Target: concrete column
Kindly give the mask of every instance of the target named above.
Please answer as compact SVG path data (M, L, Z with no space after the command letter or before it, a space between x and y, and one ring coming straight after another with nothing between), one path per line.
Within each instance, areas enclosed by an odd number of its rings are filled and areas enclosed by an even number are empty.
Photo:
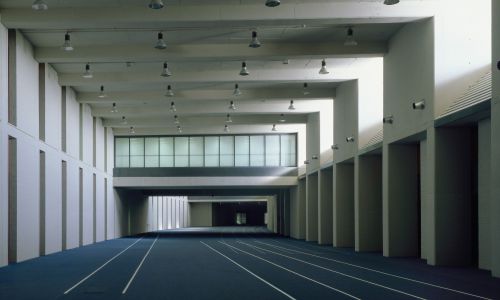
M333 243L334 247L354 247L354 163L341 163L334 165L333 179L334 185L333 196Z
M498 138L500 135L500 68L498 64L500 61L500 0L492 0L492 10L493 14L492 19L493 59L492 69L493 75L493 81L491 121L491 177L491 212L490 216L491 224L491 239L492 243L491 248L492 257L491 265L492 275L496 277L500 277L500 184L498 184L500 181L500 139Z
M299 180L298 191L298 196L299 204L298 211L299 215L298 220L299 220L298 231L298 238L301 239L305 239L306 237L306 194L307 190L306 183L306 178L302 178L304 179Z
M320 171L318 213L318 244L333 244L333 213L332 215L333 207L333 168L329 167Z
M478 267L481 269L491 270L491 221L490 217L491 205L490 189L491 185L491 122L489 118L478 123Z
M306 241L318 241L318 183L319 177L317 172L307 175L306 187L307 191L306 204Z
M355 171L355 251L382 251L382 159L381 155L365 155L356 158Z
M419 234L420 230L419 223L419 186L418 182L419 164L418 156L419 148L419 144L392 144L390 145L384 145L383 154L383 252L384 256L393 257L416 257L419 253Z

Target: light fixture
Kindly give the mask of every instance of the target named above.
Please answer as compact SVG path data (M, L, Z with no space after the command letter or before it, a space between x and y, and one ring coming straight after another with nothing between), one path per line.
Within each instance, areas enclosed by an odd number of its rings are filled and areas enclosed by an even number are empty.
M90 65L88 62L85 67L85 71L82 76L83 78L88 79L89 79L93 78L93 74L91 70L90 69Z
M65 37L65 39L63 45L61 47L62 50L67 51L73 51L74 49L71 43L71 38L69 32L66 32Z
M384 0L383 4L388 5L394 5L399 3L401 1L397 0Z
M168 77L172 76L172 74L168 67L168 66L167 62L164 62L163 65L163 70L161 74L162 77Z
M126 125L127 123L126 117L124 116L122 116L122 120L121 123L122 125Z
M348 136L350 137L346 137L346 142L354 142L354 140L355 140L353 136Z
M227 114L226 119L226 121L224 122L228 123L232 123L233 122L231 117L230 114Z
M272 131L274 132L278 131L276 127L276 124L273 124L272 127Z
M315 160L319 159L320 158L316 155L313 155L311 158Z
M32 9L38 11L43 11L48 9L48 5L42 0L35 0L32 5Z
M235 84L235 87L233 92L233 96L238 96L242 95L242 93L240 89L239 90L239 85L237 84Z
M415 110L421 110L425 109L425 100L423 100L416 102L412 103L412 108Z
M268 7L275 7L280 5L280 0L266 0L265 5Z
M290 104L288 108L288 110L295 110L294 101L292 100L290 100Z
M356 40L354 38L354 32L352 27L348 27L347 32L347 36L345 42L344 41L344 46L357 46L358 44Z
M182 129L180 125L177 125L176 129L177 127L177 132L180 133L182 133Z
M251 41L249 45L249 47L253 48L257 48L261 47L261 44L257 36L257 32L256 31L252 31L252 37Z
M321 65L322 65L320 70L319 73L320 74L324 75L329 74L329 72L326 67L326 62L323 58Z
M242 67L240 71L239 75L244 76L248 76L249 74L247 67L247 66L246 62L242 62Z
M180 124L180 122L177 115L175 115L174 118L174 124Z
M102 84L100 87L100 91L98 97L99 98L106 98L107 96L105 92L104 91L104 87Z
M306 165L307 165L311 162L309 160L305 160L304 163Z
M135 130L133 126L131 126L130 129L130 134L135 134Z
M163 38L163 33L159 31L157 41L155 47L157 49L163 50L161 49L166 49L167 47L165 40Z
M393 124L393 115L388 115L390 116L383 117L383 123L386 124Z
M152 0L148 6L149 8L154 9L160 9L164 7L164 5L162 1L163 0Z
M290 60L286 58L286 60L285 58L282 62L282 64L288 65L290 62Z
M175 104L172 100L170 107L170 111L172 112L176 112L177 111L176 108Z
M331 149L334 150L338 150L339 148L338 144L333 144L335 145L331 145Z
M308 83L304 83L303 86L303 95L309 95L310 93L308 89Z
M236 110L236 107L234 101L230 101L229 109L232 110Z
M280 114L280 118L279 121L280 123L284 123L286 121L285 118L284 114L282 114L284 113Z
M113 113L117 113L118 111L116 104L117 103L113 103L112 106L112 108L110 112Z
M228 133L229 132L230 132L229 126L227 124L225 125L224 126L224 132Z
M171 87L171 85L168 85L167 88L166 96L169 97L173 97L175 95Z

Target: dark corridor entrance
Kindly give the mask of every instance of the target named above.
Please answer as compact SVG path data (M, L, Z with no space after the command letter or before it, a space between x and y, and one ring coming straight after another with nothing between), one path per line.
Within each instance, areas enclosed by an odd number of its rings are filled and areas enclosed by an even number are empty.
M265 214L267 210L267 202L232 202L226 203L222 202L212 203L212 222L213 226L265 226Z

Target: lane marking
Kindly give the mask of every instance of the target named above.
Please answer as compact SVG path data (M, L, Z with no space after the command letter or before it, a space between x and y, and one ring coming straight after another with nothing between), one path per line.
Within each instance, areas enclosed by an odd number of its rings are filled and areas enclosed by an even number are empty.
M224 257L239 267L244 270L258 279L289 298L290 299L296 300L297 299L293 297L284 291L280 289L271 283L260 277L251 271L247 269L235 261L225 255L217 250L208 245L202 241L200 241L200 242L213 251Z
M361 300L361 298L358 298L353 295L350 294L341 290L335 288L326 284L313 279L301 274L282 266L263 258L236 247L226 244L228 246L238 250L239 251L256 258L266 262L291 273L300 277L318 284L322 286L335 291L342 294L354 299ZM217 242L221 243L225 244L225 243L219 241Z
M279 253L263 248L256 246L252 246L254 247L277 255L301 262L318 268L334 273L353 279L370 284L376 286L393 291L394 292L400 293L405 295L411 297L418 299L424 300L426 299L397 289L396 289L376 283L363 279L334 270L318 265L309 262L296 258L283 254ZM242 242L237 242L251 247L252 245Z
M159 235L158 234L156 238L154 241L143 258L135 271L127 284L122 292L122 294L125 294L133 281L139 270L155 244L158 239Z
M73 286L64 292L64 295L68 294L70 292L84 282L94 275L96 273L106 266L108 264L119 256L137 243L144 238L142 237L117 254L97 269L81 280Z
M462 291L453 289L438 285L401 276L365 267L359 265L353 264L338 260L317 255L311 254L306 252L295 250L287 249L283 247L267 243L256 241L258 243L270 246L276 248L284 249L286 250L295 252L319 258L354 267L374 272L401 279L417 283L424 285L430 286L441 289L457 293L481 299L490 300L494 300L491 298L489 298Z
M251 246L254 250L262 254L265 254L265 252L258 249L258 247ZM241 242L242 241L238 239L237 242Z

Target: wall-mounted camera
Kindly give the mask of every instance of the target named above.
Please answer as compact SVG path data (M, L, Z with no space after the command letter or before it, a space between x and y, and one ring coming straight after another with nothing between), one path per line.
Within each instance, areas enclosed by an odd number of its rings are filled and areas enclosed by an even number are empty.
M383 117L383 123L386 124L393 124L393 115L388 115L390 116Z
M331 149L334 150L338 150L339 148L338 144L334 144L336 145L331 145Z
M305 160L304 163L306 165L310 163L310 161L309 160Z
M423 100L420 101L412 103L412 108L416 110L421 110L425 109L425 101Z
M312 158L312 159L317 160L319 157L317 155L313 155Z
M355 140L353 136L348 136L350 137L346 137L346 141L349 142L354 142L354 140Z

